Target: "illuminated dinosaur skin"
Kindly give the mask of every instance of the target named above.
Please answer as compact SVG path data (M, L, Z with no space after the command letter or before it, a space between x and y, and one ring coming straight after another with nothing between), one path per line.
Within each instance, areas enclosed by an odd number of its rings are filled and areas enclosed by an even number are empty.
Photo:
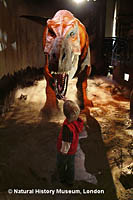
M83 109L87 106L91 107L93 105L91 101L87 99L86 89L87 87L87 79L90 74L91 70L90 61L90 56L89 39L85 28L83 24L76 18L72 14L72 13L66 10L59 10L52 19L47 20L47 23L44 29L43 40L43 46L45 57L45 62L44 71L47 84L46 87L46 103L44 107L45 110L49 111L57 108L57 99L62 99L62 96L65 96L67 88L67 82L74 77L79 77L76 85L78 92L78 96L82 102L81 107Z

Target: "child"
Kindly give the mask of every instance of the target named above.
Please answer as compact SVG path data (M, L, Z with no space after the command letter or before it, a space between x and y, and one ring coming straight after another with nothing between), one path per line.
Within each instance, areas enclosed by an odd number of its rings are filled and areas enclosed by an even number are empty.
M63 106L63 111L66 118L64 121L63 125L58 137L57 142L57 167L61 183L65 183L70 186L74 185L73 184L74 178L74 166L75 152L76 154L79 138L79 133L82 131L83 127L83 120L79 118L80 110L78 105L72 101L68 100L66 100Z

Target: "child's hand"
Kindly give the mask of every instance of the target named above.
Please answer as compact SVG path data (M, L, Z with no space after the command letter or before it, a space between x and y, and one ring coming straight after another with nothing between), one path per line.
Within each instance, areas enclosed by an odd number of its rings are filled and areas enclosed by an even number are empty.
M61 152L62 155L67 155L67 153Z
M87 131L90 129L90 128L87 124L85 127Z

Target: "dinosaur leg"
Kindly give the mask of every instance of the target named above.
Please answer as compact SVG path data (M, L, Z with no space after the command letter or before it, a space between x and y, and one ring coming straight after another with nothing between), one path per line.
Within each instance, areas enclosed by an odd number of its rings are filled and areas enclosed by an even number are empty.
M58 107L58 102L56 98L55 92L54 91L51 87L48 81L47 80L46 91L46 102L43 108L42 107L42 112L48 116L49 117L53 116L54 114L59 112Z
M87 84L87 79L90 73L90 67L88 66L87 65L83 71L82 71L78 77L78 80L76 85L77 87L77 92L78 98L80 101L80 105L81 109L85 109L85 107L93 107L93 105L92 101L87 98L87 92L86 94Z
M52 82L52 77L50 73L49 74L48 65L48 57L46 57L45 69L44 72L47 84L46 87L46 102L43 109L41 110L47 113L49 115L52 113L56 112L58 109L58 105L57 105L58 103L55 92L52 88L50 83Z
M46 91L46 101L45 106L48 110L53 109L57 109L57 101L55 93L49 84L49 82L47 82Z

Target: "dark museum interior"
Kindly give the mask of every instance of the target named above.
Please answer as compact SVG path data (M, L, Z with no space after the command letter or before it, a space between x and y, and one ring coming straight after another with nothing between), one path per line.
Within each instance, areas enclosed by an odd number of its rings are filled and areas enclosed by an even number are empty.
M57 200L79 200L83 199L96 200L133 200L133 11L132 0L37 0L0 0L0 200L7 200L40 199ZM58 136L65 118L63 111L63 104L66 99L76 102L79 106L81 111L80 116L85 123L87 134L86 136L79 136L79 142L77 151L75 155L75 179L73 187L60 184L56 166L56 144Z

